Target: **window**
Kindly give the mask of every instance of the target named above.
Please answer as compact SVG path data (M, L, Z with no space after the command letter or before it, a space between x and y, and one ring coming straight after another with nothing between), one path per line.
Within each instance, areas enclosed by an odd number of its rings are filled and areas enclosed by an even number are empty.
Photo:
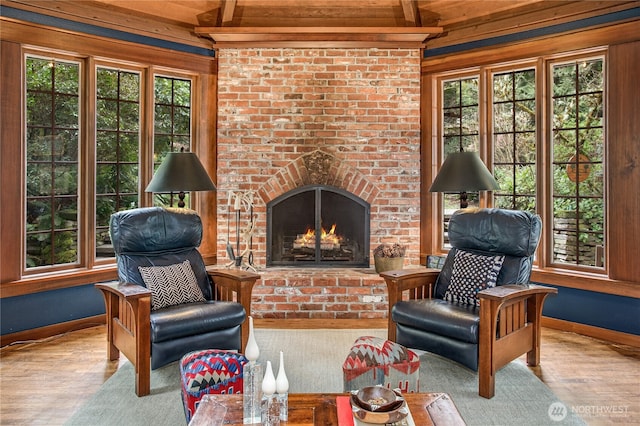
M25 269L64 264L75 264L79 262L78 248L79 234L79 118L81 113L80 98L80 63L61 59L48 59L27 55L25 63L26 99L26 202Z
M154 122L154 171L161 164L167 153L183 150L189 150L191 143L191 81L170 77L156 76L154 88L155 107ZM174 194L155 194L154 204L164 206L174 205ZM189 194L185 194L185 205L189 205Z
M493 156L494 174L500 186L500 190L494 192L494 206L502 208L523 210L536 212L536 157L537 153L536 134L536 116L535 69L505 72L493 74L492 102L493 106Z
M487 206L531 211L540 214L545 220L545 229L551 238L543 239L547 244L536 257L539 264L563 268L604 271L605 220L604 175L605 130L604 126L605 64L603 57L596 57L592 52L581 55L547 58L515 64L504 65L498 64L479 69L479 78L468 76L468 72L443 76L440 95L442 100L440 129L443 157L457 149L492 153L483 158L501 186L486 202ZM446 225L448 212L456 208L455 199L445 199L441 222ZM549 155L549 163L538 161L543 152ZM446 226L440 240L446 242ZM540 131L542 122L548 130L544 133ZM540 105L543 99L548 99L548 106ZM540 187L550 188L541 195ZM482 83L486 75L487 85Z
M141 141L152 140L157 166L169 151L191 148L191 105L193 76L185 73L183 77L153 77L152 84L145 81L152 73L110 62L73 59L70 55L56 54L51 59L33 50L24 56L26 123L26 163L25 190L26 200L24 268L29 274L85 267L113 262L113 253L108 230L111 213L141 206L150 200L140 193L143 186L141 170L152 170L151 147L144 147ZM152 111L145 110L145 87L154 87L153 122L145 125L144 117L152 117ZM91 73L81 72L88 63L96 63ZM96 92L88 96L85 89L93 86ZM83 208L92 213L81 214ZM96 131L80 131L86 128Z
M581 266L602 266L604 253L604 157L604 60L600 58L573 61L568 63L554 63L551 70L553 81L551 90L552 114L552 169L553 183L552 187L553 207L553 262Z
M118 211L135 208L139 206L138 187L139 182L140 122L140 73L102 67L98 67L96 79L96 173L95 215L96 227L96 257L112 257L114 253L110 244L109 229L110 215Z
M442 82L442 102L443 106L442 113L443 161L448 154L461 151L478 151L480 146L479 125L480 121L479 112L479 77L471 76L452 80L446 80ZM443 197L444 201L443 205L445 220L456 210L460 208L460 195L445 193ZM478 192L467 194L470 207L478 204Z

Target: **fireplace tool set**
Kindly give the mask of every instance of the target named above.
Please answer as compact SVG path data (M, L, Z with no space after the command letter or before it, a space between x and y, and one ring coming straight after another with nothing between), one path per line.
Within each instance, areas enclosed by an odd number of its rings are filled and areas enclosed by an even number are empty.
M225 266L228 268L232 266L255 272L257 271L253 264L253 257L252 244L256 221L253 210L253 204L254 191L229 191L228 202L229 213L228 218L226 251L230 261ZM235 250L230 241L230 222L232 214L232 208L235 213L236 241L236 246ZM248 216L245 227L241 229L241 213L243 209ZM244 250L241 251L241 241L244 241Z

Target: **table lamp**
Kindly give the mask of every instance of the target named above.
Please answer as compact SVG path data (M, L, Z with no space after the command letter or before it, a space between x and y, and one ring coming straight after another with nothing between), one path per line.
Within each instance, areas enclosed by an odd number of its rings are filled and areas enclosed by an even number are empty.
M172 152L168 153L145 190L145 192L164 193L178 192L179 201L178 207L185 207L185 192L196 191L209 191L217 189L196 155L191 152L185 152L181 150L181 152ZM171 200L171 207L173 204L173 200Z
M499 190L500 188L497 182L493 176L489 171L476 152L465 152L461 151L448 155L439 171L428 192L460 193L460 208L468 208L467 191Z

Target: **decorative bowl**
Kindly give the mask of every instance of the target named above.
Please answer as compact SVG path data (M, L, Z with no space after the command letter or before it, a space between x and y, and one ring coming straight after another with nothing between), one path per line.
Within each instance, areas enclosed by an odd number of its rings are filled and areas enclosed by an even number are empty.
M404 400L401 395L389 389L379 386L370 386L351 393L351 404L354 417L366 423L377 424L395 423L405 418L408 414L408 408Z
M368 411L377 412L387 412L399 407L402 403L403 399L399 399L397 394L393 391L387 388L380 386L369 386L361 389L354 393L355 401L358 406Z

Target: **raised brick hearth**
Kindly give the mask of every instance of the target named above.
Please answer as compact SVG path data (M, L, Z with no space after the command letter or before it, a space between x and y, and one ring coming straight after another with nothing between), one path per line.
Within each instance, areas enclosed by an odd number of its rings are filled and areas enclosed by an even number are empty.
M218 256L220 265L226 263L227 225L231 224L231 242L235 243L235 218L227 203L229 191L254 191L256 228L253 240L253 260L263 279L255 286L252 309L256 318L383 318L386 310L386 292L382 279L370 269L266 268L266 204L287 191L308 184L331 185L355 194L370 204L370 248L384 242L399 242L408 246L405 267L419 262L420 188L420 50L386 49L219 49L217 158L218 214Z
M252 308L254 316L261 318L318 319L360 319L385 318L387 307L386 287L382 278L371 269L356 269L340 268L322 269L270 268L259 271L262 280L254 286Z

